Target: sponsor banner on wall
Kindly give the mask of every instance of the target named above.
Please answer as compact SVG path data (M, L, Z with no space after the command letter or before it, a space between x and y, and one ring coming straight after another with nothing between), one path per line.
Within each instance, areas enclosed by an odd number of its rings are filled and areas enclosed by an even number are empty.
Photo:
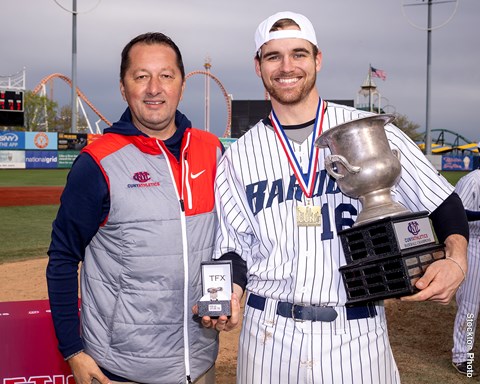
M81 133L58 133L58 150L80 150L87 145L87 134Z
M25 151L9 151L3 150L5 151L0 151L0 169L25 169Z
M25 149L46 150L57 150L57 132L25 132Z
M462 155L442 155L442 171L452 171L456 170L461 171L469 171L473 169L473 161L472 156Z
M25 132L5 131L7 132L0 132L0 149L8 149L6 150L18 149L22 150L25 149Z
M80 151L58 151L58 162L57 167L60 168L71 168L72 165L77 156L79 155Z
M87 137L87 144L91 144L92 142L96 140L102 136L104 135L101 134L88 134Z
M58 158L57 151L25 151L25 163L27 169L36 168L57 168Z

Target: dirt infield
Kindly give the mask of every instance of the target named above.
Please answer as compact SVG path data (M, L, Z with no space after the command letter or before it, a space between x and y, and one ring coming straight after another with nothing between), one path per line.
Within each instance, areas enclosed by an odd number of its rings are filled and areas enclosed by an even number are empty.
M63 190L63 187L58 187L47 186L43 187L0 187L0 207L11 206L47 205L60 203L60 196Z

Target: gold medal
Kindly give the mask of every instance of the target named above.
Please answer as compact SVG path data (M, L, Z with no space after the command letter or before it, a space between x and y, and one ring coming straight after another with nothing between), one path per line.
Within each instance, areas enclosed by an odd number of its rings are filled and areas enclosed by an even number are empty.
M321 210L320 206L316 206L312 204L310 199L308 199L307 205L303 206L296 206L296 217L298 226L316 226L321 227Z

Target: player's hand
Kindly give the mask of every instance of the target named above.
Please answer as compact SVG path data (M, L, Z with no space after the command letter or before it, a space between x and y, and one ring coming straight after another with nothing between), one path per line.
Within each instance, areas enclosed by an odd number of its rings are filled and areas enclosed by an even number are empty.
M104 375L94 360L89 355L84 352L82 352L67 360L68 364L69 364L73 374L76 384L91 384L93 379L95 379L102 384L110 384L110 380Z
M241 312L239 299L237 294L234 291L231 296L231 314L230 318L224 315L220 316L216 319L211 318L208 316L203 316L201 321L202 325L206 328L212 328L218 331L230 331L234 329L238 326L240 319L240 312ZM192 310L196 314L198 314L198 309L195 305Z
M467 274L467 241L463 236L457 235L451 235L445 241L445 248L447 259L438 260L430 265L423 276L414 285L421 291L413 295L401 298L402 301L434 301L446 305L451 301L464 279L464 274L461 269Z

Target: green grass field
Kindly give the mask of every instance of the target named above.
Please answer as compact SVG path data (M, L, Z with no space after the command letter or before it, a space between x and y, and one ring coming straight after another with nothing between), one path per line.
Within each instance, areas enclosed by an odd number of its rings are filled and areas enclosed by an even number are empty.
M50 240L51 230L51 226L58 209L58 205L44 205L42 206L0 207L0 229L2 236L2 240L0 243L0 263L15 261L36 257L42 257L47 256L47 251ZM15 186L61 186L65 185L66 177L69 170L62 169L58 170L6 170L2 169L0 172L0 187Z
M65 185L66 177L68 173L69 169L54 169L50 170L34 169L25 170L21 169L0 169L0 187L15 186L61 186Z
M441 173L451 184L455 186L459 179L468 173L470 172L466 171L444 171L446 172L441 172Z
M0 207L0 228L2 235L2 240L0 244L0 263L36 257L45 257L50 240L51 224L55 217L58 206L54 205L44 206L10 207ZM5 186L64 186L68 170L0 170L0 187ZM449 182L455 185L459 178L468 172L441 172Z
M52 220L54 220L58 207L57 205L45 205L41 206L11 207L0 207L0 215L2 219L0 223L0 230L2 234L2 240L0 246L0 263L36 257L45 256L50 240Z

